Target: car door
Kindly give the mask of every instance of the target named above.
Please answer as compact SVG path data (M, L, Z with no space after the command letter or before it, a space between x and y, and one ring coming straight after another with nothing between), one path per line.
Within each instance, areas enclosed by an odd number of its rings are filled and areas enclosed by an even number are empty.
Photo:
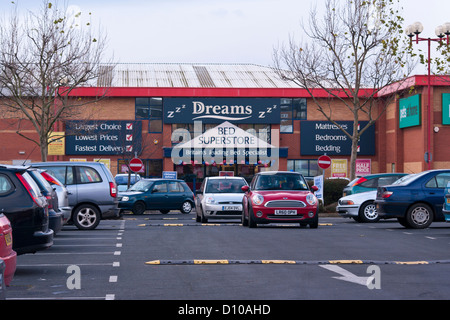
M103 181L99 172L94 168L86 166L74 166L76 176L76 180L77 184L76 188L78 203L82 202L86 202L95 203L100 205L104 204L105 200L109 198L109 188L102 187L102 183Z
M183 187L182 186L179 181L167 181L168 195L167 208L174 209L179 209L184 201L185 197L186 199L186 194Z
M166 181L155 181L149 191L150 193L148 197L146 198L147 208L151 210L157 210L166 209L170 207L168 199L168 192L167 185Z

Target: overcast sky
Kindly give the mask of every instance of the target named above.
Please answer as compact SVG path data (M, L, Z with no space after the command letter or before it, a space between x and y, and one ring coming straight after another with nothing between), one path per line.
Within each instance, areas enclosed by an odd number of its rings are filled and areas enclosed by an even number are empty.
M188 63L192 62L205 63L250 63L268 66L273 65L272 56L274 47L286 42L290 35L301 37L299 25L303 18L306 22L312 4L323 5L324 1L311 0L141 0L66 0L67 4L85 16L91 11L94 25L100 24L107 32L109 43L108 47L117 62L128 63L149 62ZM403 0L405 24L421 21L424 26L423 37L435 37L434 28L450 20L450 1L442 0ZM14 0L21 9L33 9L41 4L41 0ZM11 8L11 0L0 0L0 12L6 12Z

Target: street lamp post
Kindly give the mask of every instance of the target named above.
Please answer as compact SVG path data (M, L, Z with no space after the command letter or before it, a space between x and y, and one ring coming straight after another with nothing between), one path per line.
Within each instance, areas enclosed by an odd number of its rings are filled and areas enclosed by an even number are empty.
M428 97L427 106L427 151L425 155L425 161L427 162L429 171L431 168L431 163L432 159L431 152L431 129L432 131L431 124L431 71L431 41L442 43L444 37L446 36L447 40L447 45L449 45L450 27L450 23L448 22L436 28L435 31L437 38L420 38L419 35L423 30L423 25L419 22L415 22L414 24L410 25L406 28L406 33L410 38L411 46L412 44L414 36L416 44L422 41L427 41L428 47L428 53L427 66L428 70L427 83L427 92Z

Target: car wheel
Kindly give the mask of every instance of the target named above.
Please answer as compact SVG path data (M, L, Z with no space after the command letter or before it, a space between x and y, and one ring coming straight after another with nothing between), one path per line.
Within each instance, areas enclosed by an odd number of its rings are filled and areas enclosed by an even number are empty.
M313 217L313 222L309 224L310 228L316 229L317 227L318 229L318 214L317 212L314 218Z
M191 212L192 210L192 206L191 202L187 201L183 202L183 203L181 207L181 211L183 214L187 214Z
M251 206L249 204L248 211L248 227L251 228L255 228L257 227L257 223L255 222L253 214L253 210Z
M145 203L144 203L140 201L133 204L132 210L133 214L137 215L141 215L145 212L146 208Z
M91 205L82 205L77 208L73 214L72 220L76 227L81 230L90 230L95 229L98 225L100 221L100 214L97 208Z
M248 221L245 217L245 213L244 204L243 206L242 215L241 222L243 226L248 226Z
M208 220L204 215L203 209L204 208L200 207L201 211L200 209L200 222L203 223L207 223L208 221Z
M417 229L423 229L429 227L433 220L433 213L431 208L425 204L419 203L410 207L406 215L406 221L408 225L412 228Z
M376 207L373 201L371 201L362 204L359 210L359 217L362 223L363 222L375 222L379 221L379 217L377 212Z

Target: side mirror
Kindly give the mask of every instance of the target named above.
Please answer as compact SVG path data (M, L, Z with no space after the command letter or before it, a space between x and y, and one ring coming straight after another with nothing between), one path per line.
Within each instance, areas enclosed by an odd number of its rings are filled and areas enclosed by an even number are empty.
M311 188L313 192L315 192L319 190L320 189L316 186L314 184Z
M247 192L249 190L249 186L245 185L247 186L242 186L241 189L243 192Z

